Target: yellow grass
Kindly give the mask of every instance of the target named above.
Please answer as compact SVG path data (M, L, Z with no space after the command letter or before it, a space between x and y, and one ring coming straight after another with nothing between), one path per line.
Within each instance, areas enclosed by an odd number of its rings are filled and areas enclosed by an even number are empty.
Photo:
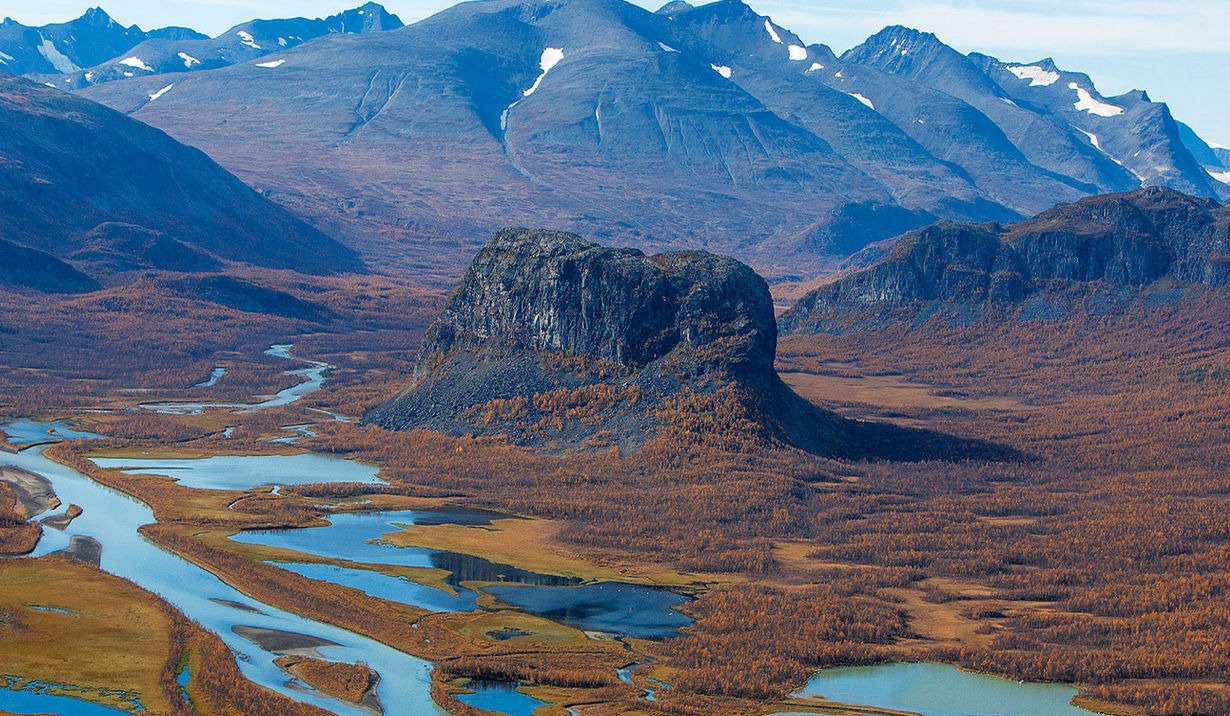
M592 581L615 581L681 587L742 581L741 577L727 574L690 573L678 572L661 565L615 561L600 563L584 556L559 542L556 537L562 525L550 520L511 518L494 520L490 525L411 525L383 536L384 541L397 546L413 546L473 555L526 570Z
M811 401L822 403L859 403L890 409L951 409L1004 411L1024 409L1028 407L1013 397L975 397L941 394L932 386L904 381L900 376L872 375L824 375L808 373L789 372L780 374L783 380L797 393Z
M5 673L36 681L70 685L69 694L120 707L125 702L110 690L134 691L148 711L167 712L170 708L159 687L159 678L170 649L170 623L154 596L126 581L83 564L55 557L0 561L0 614L7 615L7 626L0 626L0 661ZM34 609L34 605L67 610L70 614Z

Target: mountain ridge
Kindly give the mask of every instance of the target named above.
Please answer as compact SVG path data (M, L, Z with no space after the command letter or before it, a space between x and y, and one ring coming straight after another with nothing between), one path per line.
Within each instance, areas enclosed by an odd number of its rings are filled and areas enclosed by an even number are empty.
M1101 195L1058 206L1020 223L979 225L942 222L905 234L884 246L870 247L850 260L851 268L840 278L807 294L779 319L785 333L838 332L888 322L926 320L932 313L946 311L956 320L966 320L993 307L1023 306L1033 301L1024 318L1065 310L1064 292L1090 293L1099 310L1109 311L1136 298L1149 286L1158 286L1164 301L1167 290L1184 294L1192 285L1218 289L1230 285L1230 209L1212 200L1186 195L1168 188L1152 187L1127 193Z
M123 79L85 88L82 93L161 128L212 157L295 212L388 263L454 281L482 237L507 224L545 225L651 251L706 248L749 261L772 280L804 280L826 272L860 246L939 219L1009 222L1088 194L1134 189L1144 180L1210 196L1230 195L1191 154L1203 142L1183 133L1165 108L1142 95L1105 99L1079 75L1063 75L1089 96L1063 86L1032 86L1005 68L1025 67L958 53L916 31L892 28L838 58L824 45L810 44L743 3L675 4L656 14L617 0L524 3L489 0L455 6L407 27L363 35L328 35L227 68ZM925 77L894 61L908 40L941 71ZM549 68L542 64L548 50L559 53ZM456 246L456 257L428 247Z
M85 99L0 72L0 164L7 170L0 174L0 238L41 253L105 283L130 270L153 269L188 271L217 270L225 261L320 274L363 270L363 264L354 252L289 214L231 175L198 150L179 144L160 131ZM70 285L88 289L91 283L77 280Z

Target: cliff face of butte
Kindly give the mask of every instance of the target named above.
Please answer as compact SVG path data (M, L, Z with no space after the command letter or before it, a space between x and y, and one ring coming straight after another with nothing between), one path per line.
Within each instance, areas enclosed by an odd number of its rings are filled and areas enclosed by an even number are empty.
M678 252L647 256L638 250L602 247L566 233L511 228L497 233L472 263L461 284L426 335L412 386L367 413L364 422L395 430L429 429L456 435L503 435L518 443L556 449L637 448L667 422L689 421L689 412L733 411L743 435L836 456L879 456L912 459L943 454L973 456L989 449L943 436L841 419L804 401L783 384L773 367L778 332L768 286L752 269L733 259L701 252ZM720 419L705 422L720 429L736 429Z
M571 353L613 363L639 371L674 354L690 353L700 370L727 372L746 381L762 382L771 376L776 346L776 325L767 284L750 268L734 259L701 252L678 252L647 256L635 249L602 247L567 233L510 229L499 232L474 260L459 288L427 336L420 366L432 366L431 357L461 349L476 349L493 340L525 350Z

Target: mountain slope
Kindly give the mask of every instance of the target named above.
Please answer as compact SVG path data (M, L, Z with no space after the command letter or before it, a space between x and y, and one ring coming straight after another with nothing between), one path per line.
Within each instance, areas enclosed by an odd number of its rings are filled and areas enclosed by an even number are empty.
M477 237L509 224L545 225L651 249L709 248L746 259L771 280L814 277L863 245L939 219L1007 222L1092 193L1138 188L1143 182L1173 185L1209 197L1230 187L1214 181L1180 140L1165 105L1116 97L1121 116L1103 117L1075 106L1078 93L1050 104L1028 101L1014 72L956 52L929 35L892 27L839 58L823 45L810 45L741 2L726 0L697 8L678 2L654 14L621 0L483 1L461 4L406 28L363 35L329 35L241 64L205 72L141 76L85 88L83 93L204 149L218 161L283 204L380 260L434 274L445 284L460 273ZM1081 83L1089 107L1106 113L1110 102Z
M511 2L466 3L403 30L364 36L329 36L277 55L286 62L275 69L243 65L182 78L164 95L149 101L167 80L150 78L91 87L85 93L204 149L252 183L277 188L279 199L336 227L349 226L370 243L377 236L405 236L418 227L451 236L488 232L493 222L539 224L584 230L604 240L627 239L648 247L710 246L749 255L757 243L782 231L804 232L837 206L853 201L891 202L885 187L838 156L821 138L782 119L711 68L707 60L663 49L656 38L666 21L625 3L586 0L544 6L540 13ZM541 67L549 47L564 55L547 73ZM338 211L338 197L354 203Z
M805 296L780 320L784 331L799 333L841 331L854 327L903 320L924 321L936 311L946 311L957 320L966 320L989 307L1022 304L1022 318L1042 317L1055 312L1063 313L1071 302L1065 295L1092 295L1092 310L1106 312L1134 299L1143 287L1161 282L1162 298L1171 287L1182 293L1195 284L1215 288L1230 285L1230 209L1211 200L1185 195L1167 188L1153 187L1123 194L1100 195L1056 207L1029 220L1010 225L976 225L942 222L902 236L886 251L878 246L850 259L861 267Z
M7 75L0 75L0 230L0 238L72 262L75 258L94 266L120 261L99 274L139 267L200 270L216 266L218 259L313 273L327 273L362 269L355 253L298 220L239 181L199 151L177 143L159 131L93 102Z

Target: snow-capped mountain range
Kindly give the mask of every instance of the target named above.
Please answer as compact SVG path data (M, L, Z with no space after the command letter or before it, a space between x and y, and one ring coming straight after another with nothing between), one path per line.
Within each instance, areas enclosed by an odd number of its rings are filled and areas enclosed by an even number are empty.
M252 185L361 250L400 265L452 274L469 256L469 250L441 251L442 239L476 240L495 228L517 224L573 230L603 240L657 249L702 247L747 259L772 278L807 277L865 245L938 219L1010 221L1086 195L1163 185L1209 198L1230 198L1230 152L1206 144L1143 91L1105 98L1086 75L1062 70L1049 60L1016 62L954 51L931 34L890 26L839 57L735 0L698 6L676 1L654 13L620 0L482 0L467 2L406 27L374 3L322 20L252 21L213 39L146 37L92 65L14 67L50 84L112 106L201 149ZM0 60L17 51L0 42Z

